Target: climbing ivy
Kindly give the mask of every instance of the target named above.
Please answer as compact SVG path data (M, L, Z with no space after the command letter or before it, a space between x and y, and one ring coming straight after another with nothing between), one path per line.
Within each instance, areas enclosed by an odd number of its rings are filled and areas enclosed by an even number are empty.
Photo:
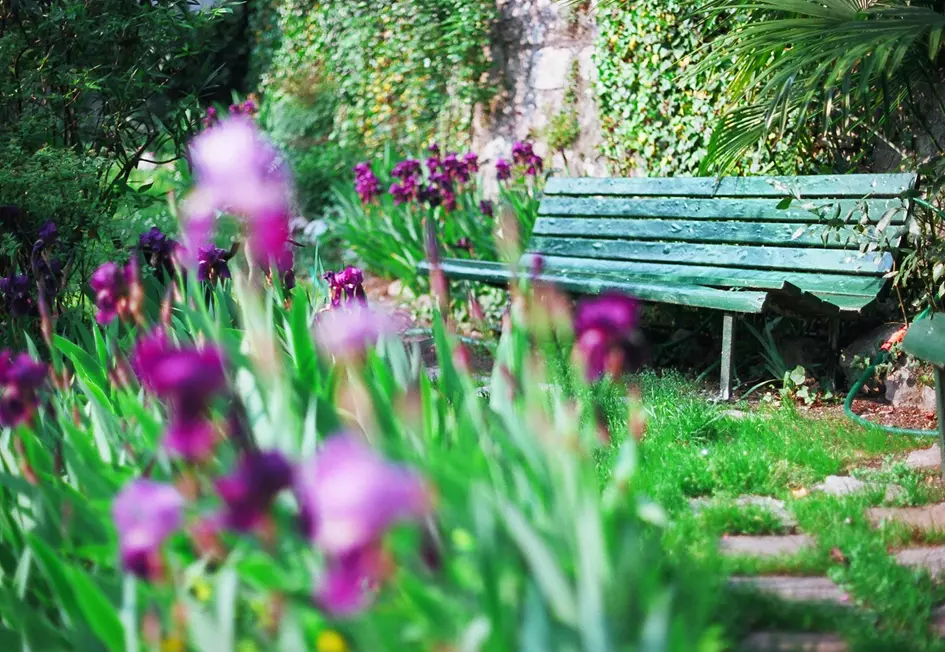
M703 55L702 47L721 27L717 19L691 14L691 4L674 0L639 0L632 3L611 3L598 11L597 87L603 138L601 152L608 163L611 174L643 174L653 176L696 174L706 153L713 126L725 107L725 90L732 80L732 73L723 69L692 74ZM773 138L754 149L736 168L735 172L743 174L783 173L794 174L816 168L816 161L793 143Z
M257 50L252 68L262 91L297 97L329 93L336 99L333 140L342 146L370 150L390 145L401 148L419 145L435 137L458 146L468 132L474 103L487 101L496 89L484 79L491 66L488 44L496 15L495 0L331 0L320 2L301 0L278 0L258 13L253 25Z

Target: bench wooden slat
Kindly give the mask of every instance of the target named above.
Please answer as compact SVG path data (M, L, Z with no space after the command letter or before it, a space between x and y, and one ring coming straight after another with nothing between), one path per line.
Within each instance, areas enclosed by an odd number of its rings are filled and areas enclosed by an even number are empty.
M834 274L775 271L756 269L736 269L723 267L644 262L635 262L554 256L541 256L544 267L550 272L563 271L595 274L609 274L618 278L639 277L677 277L689 284L711 286L768 289L781 289L787 281L808 292L826 292L859 296L875 297L887 283L884 278L873 276L854 276ZM527 253L522 259L520 265L524 269L531 269L535 255Z
M908 211L902 200L895 198L860 200L845 199L839 200L795 201L785 209L778 209L779 199L634 198L614 197L580 197L546 196L540 204L538 216L578 217L666 218L696 220L727 220L805 223L821 223L820 215L810 209L823 209L825 215L832 217L836 214L843 218L852 213L851 220L857 220L865 208L872 222L878 222L888 210L898 209L891 219L891 224L903 224Z
M813 295L826 302L836 305L843 313L853 313L858 314L872 307L876 302L876 296L862 296L842 295L819 292L812 292Z
M758 291L728 291L694 285L662 284L654 280L631 279L621 280L605 275L582 274L574 272L542 272L536 279L554 285L563 290L583 294L597 294L609 291L622 292L642 300L743 313L761 313L766 305L767 293ZM511 270L499 263L456 259L442 260L441 269L448 278L498 284L508 283L512 277ZM429 264L425 263L419 267L424 271L429 271Z
M572 218L540 217L535 223L533 236L591 237L612 239L619 238L643 240L764 245L783 247L799 247L806 246L836 249L857 249L864 236L846 226L831 233L829 239L825 241L823 228L819 225L788 223L764 223L733 221L719 222L655 219L589 218ZM898 239L904 227L887 227L886 234L889 239Z
M536 236L532 238L527 253L618 260L630 260L723 266L735 268L751 268L797 270L812 272L844 272L849 274L880 275L892 268L892 256L889 252L862 254L850 251L735 245L674 243L631 242L614 240Z
M792 189L805 198L839 198L894 197L913 186L917 177L913 174L855 174L851 175L830 175L791 177L766 176L756 177L726 177L722 178L702 177L639 178L563 178L557 177L549 179L544 190L545 195L578 195L711 197L786 197L792 194Z

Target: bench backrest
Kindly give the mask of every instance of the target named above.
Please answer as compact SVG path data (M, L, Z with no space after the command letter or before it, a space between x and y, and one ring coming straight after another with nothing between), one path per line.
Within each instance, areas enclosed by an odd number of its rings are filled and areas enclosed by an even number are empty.
M899 196L916 184L916 174L783 177L665 178L549 178L526 256L539 254L549 268L585 273L655 278L713 287L775 289L789 282L809 292L874 296L885 286L884 274L892 268L892 253L874 246L861 252L861 245L875 237L875 226L882 221L889 226L884 232L895 240L906 227L910 203ZM825 219L844 220L846 225L825 242ZM865 227L867 235L852 226L859 223ZM788 204L785 197L799 197Z

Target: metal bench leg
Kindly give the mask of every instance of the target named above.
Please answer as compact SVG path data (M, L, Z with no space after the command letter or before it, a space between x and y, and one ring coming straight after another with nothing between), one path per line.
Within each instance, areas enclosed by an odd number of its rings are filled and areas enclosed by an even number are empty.
M830 358L827 368L827 374L830 385L829 389L832 391L836 388L836 382L840 359L840 317L834 317L830 319L828 335L829 352Z
M938 424L938 433L940 450L945 451L945 374L941 366L935 366L934 368L937 416ZM945 479L945 463L940 464L940 472Z
M734 360L733 356L735 315L732 313L724 313L723 318L722 349L721 358L720 399L724 401L729 401L732 397L732 380L734 368Z

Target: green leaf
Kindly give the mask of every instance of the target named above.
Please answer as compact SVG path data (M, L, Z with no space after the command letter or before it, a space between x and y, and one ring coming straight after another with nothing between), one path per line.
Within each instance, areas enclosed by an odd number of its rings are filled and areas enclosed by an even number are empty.
M70 341L58 335L54 335L54 342L55 346L74 363L77 373L91 385L95 385L98 389L102 390L106 385L105 379L98 364L89 354Z
M41 568L49 581L58 601L67 612L74 617L81 613L77 607L70 577L68 571L59 560L58 555L45 543L34 535L28 535L27 541Z
M788 197L783 199L777 204L776 208L779 210L784 210L789 209L793 202L793 197Z
M515 542L529 567L545 598L557 618L566 624L573 625L577 623L577 608L575 596L561 568L557 563L551 550L514 506L503 500L498 506L509 534Z
M71 574L73 586L78 603L87 623L98 638L112 651L125 651L125 633L116 608L108 599L104 593L83 570L73 566Z

